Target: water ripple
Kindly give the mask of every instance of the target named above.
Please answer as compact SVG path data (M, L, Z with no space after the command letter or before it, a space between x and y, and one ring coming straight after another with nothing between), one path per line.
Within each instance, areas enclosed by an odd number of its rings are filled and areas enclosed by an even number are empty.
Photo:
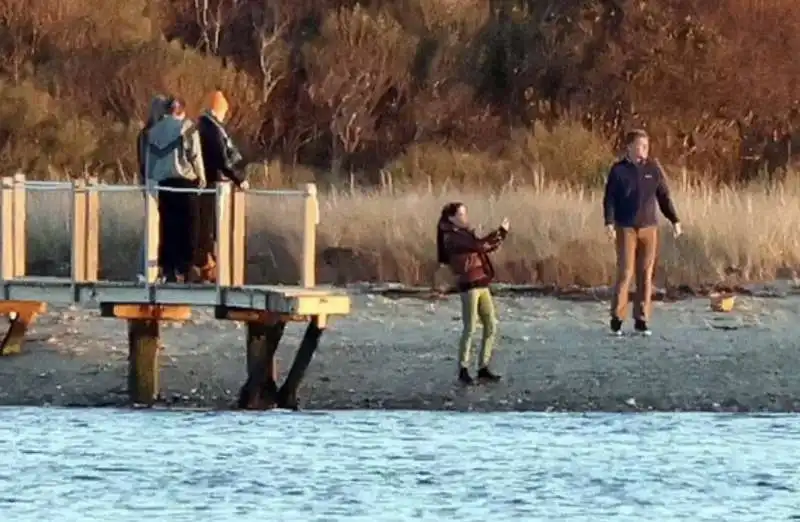
M751 521L800 519L800 436L800 417L784 415L651 414L643 415L466 414L403 412L272 413L258 414L0 408L0 521L23 522L57 519L61 522L106 520L147 521L349 521L532 520L638 521L642 520Z

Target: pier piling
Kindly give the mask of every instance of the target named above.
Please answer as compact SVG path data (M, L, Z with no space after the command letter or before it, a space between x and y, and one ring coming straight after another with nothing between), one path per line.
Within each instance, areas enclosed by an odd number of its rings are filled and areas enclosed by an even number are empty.
M0 342L0 356L16 355L21 353L25 338L28 328L38 315L46 312L47 307L45 302L27 301L0 301L0 315L5 315L9 321L9 325L8 329Z
M130 403L137 405L152 406L158 398L160 389L159 376L160 372L158 358L160 347L160 321L184 321L191 318L191 307L180 305L157 305L101 303L101 316L127 320L129 352L128 391Z
M277 364L275 356L286 325L286 321L277 320L266 322L247 322L247 380L240 392L238 404L239 409L271 409L277 405Z
M299 405L297 397L297 393L310 363L318 347L323 332L326 325L326 321L324 316L313 316L306 329L300 346L295 356L294 361L284 382L278 392L278 407L295 410L299 409Z
M150 319L128 319L129 360L128 389L130 402L135 405L141 405L152 406L158 398L159 390L159 366L158 362L159 340L159 321Z

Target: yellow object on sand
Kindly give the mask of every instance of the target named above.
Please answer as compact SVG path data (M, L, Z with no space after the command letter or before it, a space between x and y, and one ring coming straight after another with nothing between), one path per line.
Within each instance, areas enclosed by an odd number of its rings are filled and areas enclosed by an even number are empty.
M730 294L712 294L708 297L710 297L711 305L711 309L717 312L729 312L733 310L735 301L735 296Z

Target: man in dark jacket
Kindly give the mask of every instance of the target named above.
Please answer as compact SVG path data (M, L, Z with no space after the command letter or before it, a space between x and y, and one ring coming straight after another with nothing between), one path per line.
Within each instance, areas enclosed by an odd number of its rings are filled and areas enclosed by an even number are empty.
M247 190L249 185L243 174L238 169L242 161L242 156L230 138L223 124L229 109L229 104L222 92L216 91L209 96L207 111L198 120L197 127L200 139L208 186L213 189L219 181L229 180L242 190ZM216 277L215 245L216 237L216 198L214 194L201 194L199 201L199 220L197 246L194 258L193 281L214 281Z
M627 149L626 156L614 164L608 176L603 204L605 224L610 238L616 241L617 265L617 279L612 299L610 327L613 335L621 335L622 322L627 314L630 286L636 277L636 294L634 304L635 330L644 335L650 335L648 324L651 311L652 281L656 258L658 242L656 204L671 223L676 237L683 232L669 190L664 172L656 160L649 158L649 137L643 130L633 130L626 135L625 142Z

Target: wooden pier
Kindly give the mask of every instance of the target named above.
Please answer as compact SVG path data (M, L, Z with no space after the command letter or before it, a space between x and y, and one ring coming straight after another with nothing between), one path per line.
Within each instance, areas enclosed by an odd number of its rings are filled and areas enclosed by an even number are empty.
M351 302L346 292L315 286L316 230L320 217L316 186L308 183L299 190L249 191L260 195L276 197L296 197L302 201L304 221L302 275L299 286L249 285L245 283L245 193L228 183L221 183L215 188L217 211L217 282L207 284L160 283L157 262L159 219L157 208L158 189L133 186L103 185L92 179L61 183L36 183L19 175L0 179L0 233L3 237L0 252L0 313L9 318L9 328L0 345L0 355L12 355L21 352L27 327L51 304L75 304L79 306L99 306L102 317L125 319L128 327L129 361L128 391L131 404L153 405L159 398L159 326L161 321L187 321L195 307L214 308L216 319L246 322L247 379L239 394L238 407L243 409L298 408L297 392L330 318L349 314ZM145 261L143 282L98 280L101 203L101 193L137 190L145 195ZM71 278L27 277L26 272L26 200L29 191L43 188L68 191L71 195ZM309 323L284 383L278 386L275 356L286 325L290 320Z

